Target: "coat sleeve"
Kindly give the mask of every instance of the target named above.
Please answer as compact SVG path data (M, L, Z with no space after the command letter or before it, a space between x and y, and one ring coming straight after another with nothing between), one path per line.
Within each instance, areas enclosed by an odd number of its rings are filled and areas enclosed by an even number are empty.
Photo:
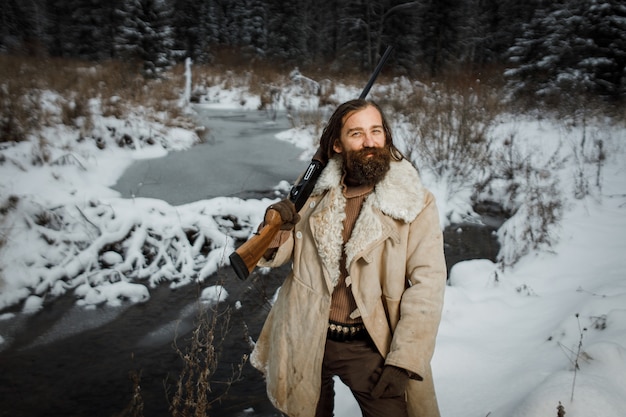
M408 370L417 379L429 372L431 360L434 352L435 342L441 318L447 273L443 245L443 235L440 225L438 212L433 195L428 192L423 210L410 225L407 242L406 275L408 286L402 297L400 305L400 318L394 332L389 353L386 358L386 364L398 366Z
M294 243L293 232L289 231L280 231L275 241L280 243L274 252L271 259L266 259L264 256L257 264L258 267L269 267L273 268L278 267L286 263L291 259Z

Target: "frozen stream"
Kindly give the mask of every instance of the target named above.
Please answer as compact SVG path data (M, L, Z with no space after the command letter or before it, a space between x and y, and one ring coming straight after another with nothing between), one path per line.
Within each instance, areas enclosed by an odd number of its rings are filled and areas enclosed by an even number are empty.
M173 205L178 205L219 196L245 196L256 191L266 192L283 179L291 183L308 167L309 159L299 159L302 151L291 144L276 139L275 135L290 128L285 116L278 116L275 121L270 120L264 112L239 110L217 110L197 107L198 118L209 129L206 142L185 151L171 152L163 158L143 160L138 161L128 168L114 188L122 193L123 197L146 197L162 199Z

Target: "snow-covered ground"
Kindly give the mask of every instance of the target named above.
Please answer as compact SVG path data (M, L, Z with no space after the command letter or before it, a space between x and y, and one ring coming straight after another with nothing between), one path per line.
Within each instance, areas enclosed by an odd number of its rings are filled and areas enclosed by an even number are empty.
M522 209L500 229L503 262L476 260L456 264L451 273L433 368L442 417L556 417L560 404L568 417L623 417L626 409L626 129L607 125L584 126L595 141L601 140L606 158L601 166L585 160L576 150L582 127L565 129L561 123L508 117L494 133L515 129L518 143L537 159L558 155L559 164L548 165L555 170L542 175L558 179L558 189L545 188L545 193L557 192L562 205L561 220L547 231L549 243L536 248L524 246L520 235L533 221L533 194L517 195ZM148 302L151 289L158 285L177 286L204 279L227 263L236 238L249 237L272 200L246 200L222 197L174 207L160 200L140 198L122 199L111 187L132 161L190 147L197 139L195 133L130 116L127 121L95 116L93 122L100 139L77 141L77 133L60 125L42 131L43 140L1 145L0 152L0 185L1 231L4 244L0 251L0 320L14 320L20 315L37 313L49 298L69 292L87 309L105 303L117 305L123 301ZM437 196L443 224L467 213L469 192L449 195L446 186L425 173L425 181ZM207 91L205 106L257 108L258 99L243 92L216 89ZM304 148L303 170L314 148L311 130L295 129L277 136ZM360 415L347 389L340 385L336 416L343 417ZM340 101L359 95L356 89L336 88L335 98ZM288 106L316 106L308 100L293 96ZM0 351L11 343L11 335L0 335ZM123 149L115 144L126 133L131 140ZM581 187L586 191L580 199L573 196ZM206 289L209 300L216 289ZM276 186L288 190L288 181ZM233 218L244 228L236 230Z

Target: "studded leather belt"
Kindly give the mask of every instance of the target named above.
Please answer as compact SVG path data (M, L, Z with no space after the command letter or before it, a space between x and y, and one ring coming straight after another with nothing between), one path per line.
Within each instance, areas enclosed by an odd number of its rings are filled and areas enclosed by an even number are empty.
M367 332L364 325L362 324L349 325L332 322L329 322L327 336L331 340L341 342L351 341L356 340L362 340L367 338Z

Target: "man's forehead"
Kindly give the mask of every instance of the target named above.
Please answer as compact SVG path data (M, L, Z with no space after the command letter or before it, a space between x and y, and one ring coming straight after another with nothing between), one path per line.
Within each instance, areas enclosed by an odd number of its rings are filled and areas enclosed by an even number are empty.
M369 125L382 125L382 117L379 111L373 106L370 105L364 108L352 111L348 113L344 116L343 122L343 126L347 128L347 125L357 125L356 127L363 127L365 126L357 126L367 121Z

